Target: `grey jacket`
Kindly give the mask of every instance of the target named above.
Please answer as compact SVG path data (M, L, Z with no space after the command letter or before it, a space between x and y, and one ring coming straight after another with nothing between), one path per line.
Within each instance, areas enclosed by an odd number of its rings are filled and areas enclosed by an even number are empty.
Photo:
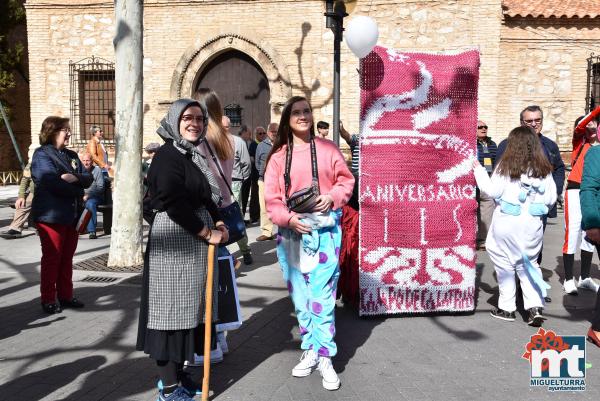
M273 145L271 139L267 137L266 139L259 143L256 152L255 161L255 165L259 173L259 180L263 181L264 179L265 166L267 157L271 150Z
M91 172L93 179L92 185L85 190L85 194L89 196L87 197L99 199L102 201L104 200L105 183L104 176L101 169L97 166L94 166Z
M240 137L236 135L233 135L234 141L234 161L232 175L232 179L237 180L243 181L249 178L251 172L250 165L251 161L247 146L244 140Z

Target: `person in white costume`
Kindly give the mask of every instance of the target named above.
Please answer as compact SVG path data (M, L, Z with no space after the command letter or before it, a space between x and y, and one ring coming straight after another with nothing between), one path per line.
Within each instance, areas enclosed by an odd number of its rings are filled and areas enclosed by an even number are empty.
M539 140L529 128L520 126L514 129L509 134L507 147L491 178L477 160L473 161L475 176L479 189L496 200L497 205L486 240L486 249L494 265L499 286L499 296L498 307L490 312L493 317L508 321L514 321L516 308L516 286L515 271L518 275L523 295L524 307L529 311L528 324L539 328L545 319L542 314L543 307L548 285L543 281L541 271L537 259L542 247L543 233L542 217L557 200L556 186L552 177L552 166L544 155Z

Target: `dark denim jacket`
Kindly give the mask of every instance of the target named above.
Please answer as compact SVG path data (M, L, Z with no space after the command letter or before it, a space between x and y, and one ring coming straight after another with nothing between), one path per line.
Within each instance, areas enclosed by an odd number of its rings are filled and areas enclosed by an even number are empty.
M76 224L85 188L89 187L93 180L92 175L85 170L76 153L67 149L59 151L52 145L44 145L33 152L31 172L36 189L35 195L32 202L32 214L35 222L62 224ZM71 184L61 178L61 174L70 173L78 177L78 182Z

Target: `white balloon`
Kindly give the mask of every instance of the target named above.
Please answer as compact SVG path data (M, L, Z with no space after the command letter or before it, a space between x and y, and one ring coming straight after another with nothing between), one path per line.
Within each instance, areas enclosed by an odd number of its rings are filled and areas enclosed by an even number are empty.
M372 18L365 16L357 16L350 21L345 31L345 39L348 46L351 50L358 58L362 58L369 54L377 43L378 35L378 27L376 22Z

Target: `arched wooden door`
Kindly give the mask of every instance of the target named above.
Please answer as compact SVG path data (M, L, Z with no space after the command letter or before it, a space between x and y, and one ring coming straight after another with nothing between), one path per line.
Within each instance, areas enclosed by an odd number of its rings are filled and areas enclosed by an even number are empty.
M265 127L270 123L270 92L267 77L257 63L245 53L235 50L231 50L219 55L208 64L201 73L196 88L210 88L216 91L225 109L225 114L231 118L231 132L237 134L240 126L245 124L253 130L258 125Z

